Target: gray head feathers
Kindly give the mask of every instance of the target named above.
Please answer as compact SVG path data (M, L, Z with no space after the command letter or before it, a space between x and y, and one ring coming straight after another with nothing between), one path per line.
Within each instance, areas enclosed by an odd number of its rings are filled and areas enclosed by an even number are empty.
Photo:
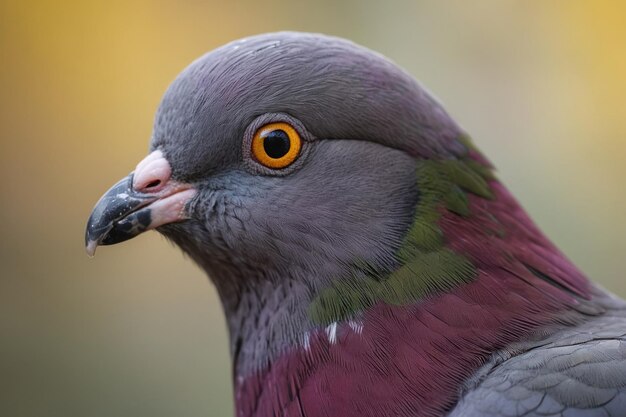
M232 42L199 58L180 74L167 91L156 117L152 148L176 141L176 146L166 150L177 174L192 177L205 174L220 167L238 162L240 150L231 138L239 138L255 117L267 113L286 113L300 120L315 137L321 139L354 139L375 141L390 147L403 150L411 155L427 157L457 154L465 149L456 141L461 131L438 103L421 88L413 78L383 56L346 40L322 35L284 32L257 36ZM177 161L185 161L185 170L178 166Z

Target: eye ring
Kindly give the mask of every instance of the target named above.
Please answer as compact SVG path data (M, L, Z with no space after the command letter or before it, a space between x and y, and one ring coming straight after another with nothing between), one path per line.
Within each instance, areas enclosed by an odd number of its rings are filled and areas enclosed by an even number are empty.
M284 122L273 122L264 125L257 129L252 139L251 150L253 156L257 162L268 168L275 169L282 169L287 167L293 163L299 156L302 148L302 140L297 130L291 124Z

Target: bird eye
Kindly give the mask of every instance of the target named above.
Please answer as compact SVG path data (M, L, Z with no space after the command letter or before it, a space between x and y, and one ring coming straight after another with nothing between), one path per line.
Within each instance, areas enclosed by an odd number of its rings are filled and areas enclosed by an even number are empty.
M256 160L263 165L270 168L277 169L285 168L295 161L299 154L302 146L300 135L291 125L283 122L276 122L267 124L258 129L254 135L252 142L252 153Z

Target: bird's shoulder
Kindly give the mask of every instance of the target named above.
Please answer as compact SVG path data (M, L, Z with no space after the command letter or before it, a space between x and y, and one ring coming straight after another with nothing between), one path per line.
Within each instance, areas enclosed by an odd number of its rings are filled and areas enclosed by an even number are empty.
M505 352L500 352L476 374L475 378L465 387L463 396L449 416L454 417L492 416L593 417L626 417L626 304L616 299L613 308L609 308L602 316L596 317L578 326L561 329L540 341Z

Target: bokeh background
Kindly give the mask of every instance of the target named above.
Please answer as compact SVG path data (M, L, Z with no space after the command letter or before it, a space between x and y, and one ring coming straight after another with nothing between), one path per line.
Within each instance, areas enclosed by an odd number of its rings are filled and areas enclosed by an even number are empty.
M499 174L549 236L593 279L617 293L626 297L625 265L626 149L626 1L513 1L509 0L407 1L396 2L320 0L308 3L284 0L249 1L0 1L0 415L9 417L160 416L228 416L232 414L230 370L224 321L214 289L202 272L154 231L122 245L100 249L96 259L88 259L83 250L83 228L94 202L113 182L130 171L146 153L153 114L168 83L195 57L228 41L257 33L286 29L321 32L347 37L389 56L423 82L446 106L499 168Z

